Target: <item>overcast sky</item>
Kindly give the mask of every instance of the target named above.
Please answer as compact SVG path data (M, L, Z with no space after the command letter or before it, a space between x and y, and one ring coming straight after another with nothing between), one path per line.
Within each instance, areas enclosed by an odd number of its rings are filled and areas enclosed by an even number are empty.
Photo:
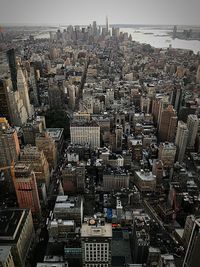
M100 24L105 24L105 17L108 16L110 24L120 23L127 24L173 24L171 25L179 24L200 25L200 0L0 0L0 23L36 24L60 24L64 25L73 24L88 24L95 20Z

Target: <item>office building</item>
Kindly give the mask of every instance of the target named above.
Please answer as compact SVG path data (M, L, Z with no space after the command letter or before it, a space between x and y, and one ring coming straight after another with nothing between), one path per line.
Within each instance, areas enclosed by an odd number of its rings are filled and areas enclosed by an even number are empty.
M113 148L114 151L120 152L122 149L122 143L123 133L123 129L122 125L116 125L115 130L115 146Z
M12 173L13 177L13 181L19 207L23 209L30 209L33 214L34 215L39 216L41 211L41 210L38 191L37 186L35 174L32 169L30 164L27 164L17 163L14 168L14 172Z
M91 218L88 222L82 224L81 230L82 252L82 256L83 266L86 267L110 267L111 265L111 251L112 229L112 225L108 223L107 223L102 219L96 219Z
M48 94L49 96L49 105L51 109L62 109L64 105L64 93L62 85L55 83L57 82L53 82L49 84Z
M0 167L4 167L11 166L14 161L15 163L18 159L19 154L20 152L20 148L16 130L9 125L8 121L4 118L0 118Z
M22 162L26 163L31 164L31 167L35 174L37 184L40 185L43 183L45 184L48 189L50 178L49 165L43 151L39 151L37 147L32 146L28 145L30 146L26 146L21 150L20 155L20 160L21 164Z
M187 123L187 127L189 132L187 144L189 146L187 147L194 148L194 146L198 130L199 123L199 119L198 119L197 115L189 114L191 115L188 115Z
M15 267L15 266L12 255L11 251L12 247L10 246L1 246L0 244L0 267Z
M67 165L62 171L62 176L63 188L64 192L68 193L71 192L83 192L85 187L85 166L77 166Z
M58 157L60 156L63 149L64 141L64 129L62 128L47 128L46 131L51 138L55 141L56 148L58 156Z
M99 147L100 147L100 127L97 122L93 121L88 122L84 121L75 121L71 123L70 127L70 131L71 143L76 144L84 145L87 144L91 146L92 148Z
M194 224L196 219L194 215L188 215L185 222L184 230L182 238L185 250L186 249L187 249L190 239Z
M0 78L0 117L5 117L10 123L11 121L11 112L9 104L7 91L6 86L6 82L4 78Z
M80 226L83 220L83 200L81 196L74 197L72 196L65 195L63 196L57 196L56 201L53 212L54 216L55 219L70 220L74 220L77 226Z
M198 267L199 265L199 259L200 241L200 219L196 219L193 226L191 234L189 239L189 243L186 252L183 264L183 267Z
M200 66L199 64L197 71L196 78L196 82L199 83L200 83Z
M31 66L30 69L30 76L29 80L30 84L30 88L32 89L32 97L34 106L38 106L39 104L39 97L37 83L36 75L36 71L34 66Z
M104 170L103 177L103 187L104 191L116 190L120 190L122 188L128 188L129 186L130 176L129 172L122 168L108 168Z
M165 168L169 168L173 167L175 159L176 153L176 147L173 143L165 142L166 143L161 143L159 147L158 159L162 161L163 165Z
M175 144L177 147L177 161L181 164L184 158L185 152L187 145L189 134L189 132L187 126L184 122L180 121L178 123L177 131L176 135Z
M161 160L158 160L154 159L153 161L152 174L156 176L156 184L158 184L158 185L162 183L163 176L164 172L164 168L163 164Z
M11 248L11 253L14 263L14 267L26 267L26 260L31 244L33 241L35 236L32 217L30 210L18 209L5 209L0 211L0 247L4 247L6 249L9 245ZM9 253L8 251L7 249L7 253Z
M174 141L176 130L177 118L175 110L174 110L172 105L169 105L166 110L162 110L160 117L159 125L158 130L158 134L160 141L170 141L170 142Z
M5 77L0 80L0 103L2 103L2 105L0 105L0 112L1 116L5 116L9 121L10 125L20 126L27 121L28 115L22 99L21 98L18 90L13 90L12 83L11 79Z
M55 142L52 137L51 138L47 132L45 132L36 135L36 142L35 140L36 145L40 151L43 151L46 158L49 164L50 170L55 169L57 165L57 151Z
M148 215L143 213L141 214L134 215L133 232L132 243L133 241L133 262L139 264L143 264L147 262L148 254L150 243L150 233L149 235L150 227L150 219Z
M22 127L23 134L23 138L24 144L30 144L34 146L35 144L36 135L45 131L46 127L45 118L44 116L36 116L35 118L29 119L28 120Z
M17 85L20 96L26 109L26 111L28 115L28 117L32 117L34 113L33 107L30 103L29 94L28 84L27 83L23 72L21 68L22 67L18 67L17 74Z
M181 106L182 94L182 92L183 94L182 89L180 85L175 85L173 89L172 88L171 99L171 106L172 104L174 108L178 113Z
M12 48L7 51L7 57L10 71L12 84L13 90L16 91L17 89L17 66L16 59L15 50Z
M148 170L140 170L135 172L135 183L138 189L142 192L151 192L155 191L156 187L156 176L151 172Z

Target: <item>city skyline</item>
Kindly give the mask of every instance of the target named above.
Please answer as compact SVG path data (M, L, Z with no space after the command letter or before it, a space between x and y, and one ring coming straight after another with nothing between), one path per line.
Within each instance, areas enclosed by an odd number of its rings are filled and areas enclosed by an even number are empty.
M181 25L199 25L200 21L198 11L200 8L200 2L196 0L192 0L189 2L185 0L168 1L160 0L162 1L154 0L148 1L144 0L140 1L132 0L127 0L123 1L118 0L102 1L93 0L82 1L78 0L74 1L68 0L60 0L56 2L52 0L44 0L40 2L37 0L33 2L31 1L19 0L14 5L12 0L0 0L1 7L0 12L0 24L33 25L67 25L71 24L84 25L88 24L95 20L100 24L105 24L105 17L108 16L110 24L125 24L174 25L172 24Z

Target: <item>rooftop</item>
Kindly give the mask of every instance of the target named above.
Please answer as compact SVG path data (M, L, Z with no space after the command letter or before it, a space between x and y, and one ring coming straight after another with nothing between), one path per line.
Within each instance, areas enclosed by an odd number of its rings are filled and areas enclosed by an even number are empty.
M63 133L64 129L62 128L47 128L46 130L50 137L54 139L55 141L59 141Z
M11 246L0 246L0 262L4 262L2 263L6 262L9 255L11 251Z
M18 209L11 209L9 210L1 210L0 213L0 242L9 241L14 241L16 237L18 232L19 232L19 228L21 224L23 219L25 218L26 210Z

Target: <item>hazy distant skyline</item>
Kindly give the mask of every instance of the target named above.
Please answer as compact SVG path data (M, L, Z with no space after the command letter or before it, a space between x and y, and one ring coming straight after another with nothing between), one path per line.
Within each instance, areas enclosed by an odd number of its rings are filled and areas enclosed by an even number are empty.
M105 17L108 16L110 24L154 24L177 25L200 25L200 17L199 13L200 9L200 0L97 0L28 0L0 0L0 24L8 24L41 25L49 24L56 25L62 24L63 25L84 25L92 23L95 20L99 24L105 24Z

